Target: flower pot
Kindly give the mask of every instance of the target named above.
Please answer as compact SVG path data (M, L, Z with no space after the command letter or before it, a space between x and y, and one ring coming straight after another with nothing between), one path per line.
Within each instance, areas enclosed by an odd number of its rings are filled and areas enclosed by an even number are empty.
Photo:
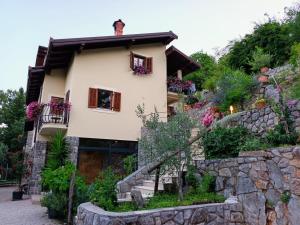
M63 219L63 214L61 212L51 208L48 208L48 218L51 219Z
M188 110L192 109L192 105L189 105L185 104L184 107L184 111L188 111Z
M268 72L269 68L267 67L262 67L260 70L261 73L264 73Z
M23 192L24 191L13 191L12 194L12 201L22 200Z
M258 80L260 83L268 83L269 81L269 80L268 76L263 75L259 77Z
M264 102L259 102L255 104L255 105L257 109L261 109L265 107L266 105L266 103Z

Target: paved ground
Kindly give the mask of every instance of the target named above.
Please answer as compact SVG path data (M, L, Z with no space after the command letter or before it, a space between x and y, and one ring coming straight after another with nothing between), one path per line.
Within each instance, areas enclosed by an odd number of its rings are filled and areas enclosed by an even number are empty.
M30 199L23 200L19 201L11 201L11 194L15 187L0 187L0 225L59 225L63 224L53 220L49 220L46 213L47 209L38 205L33 205Z

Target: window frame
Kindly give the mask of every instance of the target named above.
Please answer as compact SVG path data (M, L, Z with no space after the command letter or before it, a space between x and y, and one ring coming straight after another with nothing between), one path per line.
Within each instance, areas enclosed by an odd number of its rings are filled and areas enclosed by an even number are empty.
M88 108L90 108L94 109L98 111L105 112L120 112L121 106L121 93L111 89L107 88L100 88L96 87L98 88L89 88L88 104ZM100 96L99 92L101 92L101 90L104 91L111 92L110 95L110 106L109 108L99 107L99 100Z

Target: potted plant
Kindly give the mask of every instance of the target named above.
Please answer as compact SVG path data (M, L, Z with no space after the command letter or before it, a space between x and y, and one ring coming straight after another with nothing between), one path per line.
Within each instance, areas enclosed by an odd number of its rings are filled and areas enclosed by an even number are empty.
M184 107L185 111L192 109L195 103L196 104L199 100L194 96L190 95L185 98L185 103Z
M62 219L65 217L66 213L67 197L65 194L66 193L58 193L48 192L41 200L41 204L43 207L47 207L48 214L48 218L51 219Z
M265 107L266 105L266 100L264 99L260 99L256 101L255 104L255 105L257 109L261 109Z
M26 116L28 120L32 121L37 119L40 114L42 110L42 105L40 104L36 101L35 101L33 102L32 102L27 106L26 111Z

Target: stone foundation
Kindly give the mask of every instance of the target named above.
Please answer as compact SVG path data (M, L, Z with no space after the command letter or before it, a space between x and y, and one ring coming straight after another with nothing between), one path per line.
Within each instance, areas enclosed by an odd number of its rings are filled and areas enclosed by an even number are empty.
M238 203L221 203L189 206L148 210L128 212L122 213L108 212L90 203L84 203L79 206L77 214L77 220L76 225L127 225L163 225L161 224L169 225L175 225L179 224L190 225L197 225L195 224L204 225L244 225L244 219L242 213L242 206Z
M45 164L45 160L47 147L47 142L45 141L38 141L34 144L33 149L33 162L31 178L29 184L29 193L32 194L40 194L41 192L41 171Z

